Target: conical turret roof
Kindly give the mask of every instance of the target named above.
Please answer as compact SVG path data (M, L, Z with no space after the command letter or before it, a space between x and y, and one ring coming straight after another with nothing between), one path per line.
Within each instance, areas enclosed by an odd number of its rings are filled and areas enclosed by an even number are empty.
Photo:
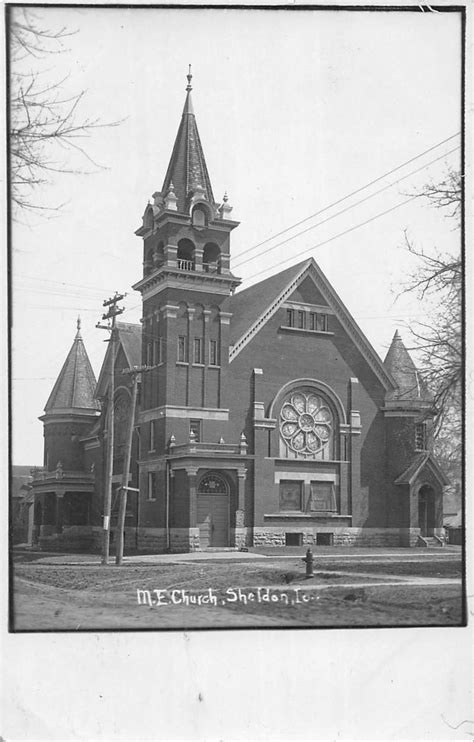
M402 339L397 329L394 335L392 342L385 358L384 365L395 381L397 385L397 389L391 396L394 398L408 400L429 400L433 398L428 390L404 344Z
M83 415L86 410L94 412L100 408L98 402L94 397L96 382L95 376L86 351L80 331L80 319L78 319L76 336L51 393L45 407L45 412L50 414L81 411Z
M161 194L164 199L171 187L177 199L177 211L183 213L187 213L189 209L189 198L197 189L201 189L202 196L210 205L215 206L214 197L196 122L191 95L191 82L192 76L189 71L188 77L187 94L180 124L174 145L170 161L164 181Z

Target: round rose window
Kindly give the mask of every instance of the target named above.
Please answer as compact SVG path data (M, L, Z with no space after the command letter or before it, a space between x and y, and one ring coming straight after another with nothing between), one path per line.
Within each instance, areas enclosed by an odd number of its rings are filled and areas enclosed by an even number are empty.
M322 450L330 440L333 424L333 418L330 410L321 397L313 393L294 392L282 406L280 417L280 433L283 440L288 447L297 454L308 456L315 454Z

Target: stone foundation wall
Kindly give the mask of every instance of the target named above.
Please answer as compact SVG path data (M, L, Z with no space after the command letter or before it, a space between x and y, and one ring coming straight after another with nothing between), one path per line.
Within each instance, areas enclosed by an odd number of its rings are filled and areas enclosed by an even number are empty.
M138 550L142 552L156 553L165 552L167 548L166 528L138 528Z
M231 538L231 545L235 545L235 549L239 549L253 545L252 544L251 533L252 529L245 527L237 527L232 529Z
M200 550L200 543L199 528L172 528L170 531L170 550L173 552L192 552Z
M384 547L417 546L419 529L397 529L338 527L305 527L266 526L264 527L254 527L253 532L253 546L285 546L285 533L297 533L302 534L302 541L304 545L317 545L317 534L333 533L333 546Z
M90 552L95 550L94 545L94 534L91 526L70 526L63 529L62 533L45 533L41 531L38 541L39 548L44 551L72 552Z

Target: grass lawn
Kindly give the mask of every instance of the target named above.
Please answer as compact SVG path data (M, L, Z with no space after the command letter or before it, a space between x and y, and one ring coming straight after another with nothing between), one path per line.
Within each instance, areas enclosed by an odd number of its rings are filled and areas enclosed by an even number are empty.
M409 576L447 578L460 578L460 563L459 559L407 562L390 560L377 562L363 560L315 559L315 576L307 581L304 576L304 565L294 558L269 560L179 562L162 564L137 563L124 566L57 565L21 560L14 565L13 613L15 630L154 629L276 627L324 627L430 625L460 625L462 621L462 601L461 584L408 585ZM136 590L149 591L150 599L145 591L139 605Z

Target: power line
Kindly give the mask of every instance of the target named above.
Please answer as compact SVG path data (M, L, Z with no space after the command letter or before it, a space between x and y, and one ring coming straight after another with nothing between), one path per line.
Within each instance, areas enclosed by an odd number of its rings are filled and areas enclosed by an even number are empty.
M71 283L63 281L56 281L52 279L47 279L29 275L27 274L15 274L15 278L27 279L44 283L49 283L57 285L70 286L76 288L81 288L90 290L101 295L105 292L107 293L107 289L88 285L78 284Z
M292 229L298 226L321 214L345 200L362 191L402 168L418 159L454 138L460 135L460 131L449 137L434 145L423 152L408 160L389 171L371 181L339 199L320 210L309 216L258 243L242 252L236 257L237 259L272 240L286 233Z
M352 227L347 229L340 233L328 239L291 256L291 257L277 264L280 266L292 261L296 258L301 256L331 242L336 239L349 233L395 210L419 197L419 193L398 204L384 211L379 213L368 219ZM268 268L252 275L256 277L271 270L273 268ZM265 250L260 256L265 254Z
M296 234L291 236L262 252L241 262L237 261L233 268L235 268L257 259L263 255L274 250L292 240L324 224L367 201L411 176L460 149L459 146L448 152L403 176L391 183L358 201L348 206L332 215Z

